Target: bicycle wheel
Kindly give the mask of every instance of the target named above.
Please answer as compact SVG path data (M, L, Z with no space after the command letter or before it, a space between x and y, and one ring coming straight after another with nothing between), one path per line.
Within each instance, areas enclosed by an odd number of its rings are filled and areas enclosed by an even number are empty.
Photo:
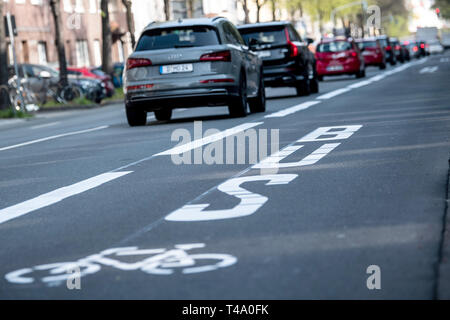
M60 88L59 93L58 91L58 96L65 101L67 101L69 102L74 100L83 96L81 89L76 86L72 85L70 85Z

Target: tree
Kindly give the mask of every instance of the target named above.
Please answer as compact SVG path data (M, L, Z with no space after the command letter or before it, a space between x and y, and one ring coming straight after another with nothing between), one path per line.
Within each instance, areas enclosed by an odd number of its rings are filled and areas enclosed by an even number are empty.
M112 43L112 37L109 17L108 0L101 0L101 14L102 36L102 70L109 75L113 75L113 66L111 53Z
M170 0L164 0L164 9L165 17L166 21L169 21L170 19Z
M62 31L62 23L60 7L60 0L50 0L51 10L54 22L55 30L55 44L57 52L59 64L59 73L60 77L59 81L62 86L66 86L68 84L67 73L67 63L65 53L64 41Z
M278 1L274 0L270 0L271 4L271 5L272 21L276 21L276 2Z
M248 0L239 0L241 3L243 7L244 15L244 24L248 24L249 22L249 13L248 4Z
M0 19L1 17L0 26L0 86L7 85L8 81L8 74L7 55L7 51L6 34L3 21L3 12L4 2L0 0ZM0 90L0 110L5 109L9 107L7 94L5 90Z
M441 18L448 19L450 19L450 0L435 0L435 5L434 3L433 8L439 8L440 12Z
M262 7L266 4L267 0L255 0L256 8L256 22L259 23L260 21L260 12Z
M134 48L136 43L135 36L135 27L133 15L132 10L132 4L131 0L122 0L122 2L126 10L126 15L128 31L129 31L131 40L132 47Z

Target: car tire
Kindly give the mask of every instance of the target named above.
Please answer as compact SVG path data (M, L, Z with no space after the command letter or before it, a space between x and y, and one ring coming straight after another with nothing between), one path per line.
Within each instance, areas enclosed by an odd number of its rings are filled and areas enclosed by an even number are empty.
M366 75L365 68L361 71L360 69L356 74L356 78L362 78L366 77Z
M386 69L387 65L386 67L386 62L384 62L379 65L379 69L382 70Z
M238 90L238 96L232 99L232 101L230 102L228 107L230 116L233 117L245 117L247 114L247 92L246 79L244 73L241 73Z
M320 81L320 82L324 81L324 76L322 75L318 75L317 79L318 77L318 81Z
M262 73L261 72L260 83L258 90L258 96L249 100L249 105L251 113L265 112L266 110L266 101L265 92L264 81L262 77Z
M311 82L309 78L309 73L307 69L303 74L304 80L299 81L296 86L297 96L309 96L311 92Z
M136 126L142 126L146 125L147 119L147 113L146 111L135 108L126 107L126 114L128 122L129 125L133 127Z
M319 81L318 76L316 72L314 72L314 78L311 80L310 85L310 92L313 93L319 93Z
M168 121L171 119L172 113L172 109L159 109L161 110L156 110L154 111L155 117L158 121Z

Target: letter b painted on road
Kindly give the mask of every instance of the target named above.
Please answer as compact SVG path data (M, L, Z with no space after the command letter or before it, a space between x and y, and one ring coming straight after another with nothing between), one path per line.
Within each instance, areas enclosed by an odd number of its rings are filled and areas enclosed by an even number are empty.
M367 278L366 285L369 290L373 290L375 289L380 290L381 288L381 270L379 266L375 265L371 265L367 267L366 273L371 275Z
M352 125L348 126L343 126L325 127L321 127L308 134L296 142L309 142L320 141L339 140L343 140L348 138L352 135L362 127L362 125Z

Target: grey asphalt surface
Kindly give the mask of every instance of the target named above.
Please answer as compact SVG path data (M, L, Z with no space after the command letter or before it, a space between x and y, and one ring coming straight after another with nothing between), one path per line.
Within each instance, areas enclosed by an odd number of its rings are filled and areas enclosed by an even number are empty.
M122 104L90 110L41 114L32 120L0 124L0 220L2 210L49 192L115 170L132 172L94 188L0 224L0 299L372 299L430 299L450 297L449 286L443 279L449 279L447 242L443 240L450 150L450 65L436 55L424 60L411 62L404 70L389 74L383 79L327 99L309 108L278 118L264 118L269 114L309 101L313 101L322 95L394 70L402 65L382 71L369 67L366 79L350 77L325 78L318 94L299 98L290 88L267 89L268 101L267 112L236 119L228 118L227 108L200 108L176 111L171 122L157 122L150 113L147 127L128 128ZM320 127L362 125L348 140L301 143L305 146L282 162L298 162L325 143L341 144L314 165L281 169L277 173L299 175L288 184L266 185L267 181L247 182L241 186L249 191L267 197L267 202L253 214L237 218L194 222L166 221L166 216L187 204L210 204L208 210L230 209L238 205L239 200L218 190L217 186L235 176L252 176L261 174L249 164L221 165L174 165L169 156L152 156L176 146L170 135L178 128L193 132L193 120L202 120L203 130L213 128L224 130L244 123L264 122L254 129L279 129L281 149ZM203 243L205 247L188 250L192 254L226 254L236 258L235 264L214 270L195 273L183 273L183 267L172 268L168 259L160 270L173 270L173 274L155 274L103 265L97 272L81 277L81 290L69 290L64 282L45 282L48 271L36 269L26 275L34 281L30 283L14 283L5 279L6 275L16 270L54 263L76 261L112 248L135 247L142 249L173 248L177 244ZM381 290L368 290L366 268L377 264L381 270ZM42 138L100 127L106 128L2 150L6 147ZM195 266L214 265L215 259L198 259ZM140 261L150 255L118 258L122 261ZM439 66L434 73L419 73L424 67Z

